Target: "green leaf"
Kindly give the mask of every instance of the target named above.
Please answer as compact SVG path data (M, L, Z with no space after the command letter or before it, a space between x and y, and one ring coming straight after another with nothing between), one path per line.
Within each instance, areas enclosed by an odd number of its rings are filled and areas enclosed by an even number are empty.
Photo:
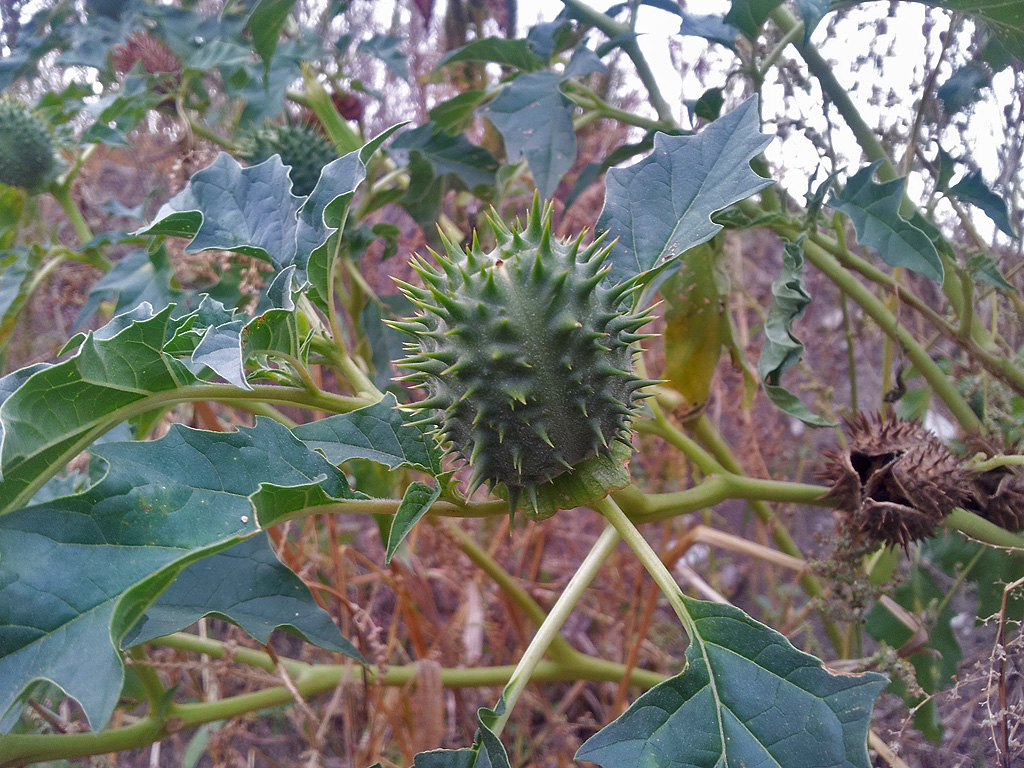
M488 97L487 92L480 90L467 90L439 104L430 110L429 114L430 120L443 130L450 135L459 134L472 124L476 108Z
M735 43L735 38L740 34L740 30L735 26L726 22L722 16L710 15L700 15L683 12L679 34L685 36L696 36L732 49Z
M536 72L520 76L510 83L483 112L503 136L508 161L513 164L525 156L541 197L547 198L553 195L561 178L575 163L577 152L572 103L558 90L563 77L552 72Z
M1005 291L1016 291L1015 287L1009 283L999 270L998 262L992 257L985 254L977 254L969 259L966 266L973 278L987 283Z
M692 116L699 118L706 122L711 122L717 119L720 115L724 102L723 93L721 88L712 88L707 90L694 102L687 102L687 106L690 111Z
M296 254L297 215L304 200L291 194L287 168L277 155L263 163L245 169L230 155L222 152L211 165L193 175L183 190L162 206L149 226L139 230L138 234L184 237L192 240L185 250L190 253L213 249L231 251L262 259L281 269L293 262Z
M35 248L17 247L9 251L0 252L0 353L5 349L22 310L30 297L29 292L33 277L40 268L41 252Z
M953 157L940 146L937 153L936 164L938 168L937 179L937 191L944 191L948 189L948 185L955 171L956 162Z
M0 404L0 513L14 509L26 503L46 481L98 436L130 415L147 409L137 407L155 395L193 383L197 380L182 363L161 351L169 327L170 307L152 316L152 308L144 304L131 313L120 316L99 331L89 334L71 358L48 368L38 369Z
M730 289L728 276L721 259L721 249L704 242L681 256L681 270L663 282L659 289L666 302L664 339L665 349L665 366L661 376L667 379L667 384L685 397L684 407L689 410L699 407L707 400L730 324L726 304Z
M0 252L11 247L17 234L19 224L25 201L25 192L13 187L5 187L0 184ZM4 270L0 269L0 274Z
M805 346L793 333L793 323L802 317L811 300L803 281L803 238L795 242L786 242L784 247L782 271L772 284L772 303L764 326L765 338L758 364L758 371L769 399L784 411L812 426L825 427L834 424L814 414L797 398L779 385L781 374L799 361Z
M329 614L316 603L309 589L296 574L278 560L266 534L258 534L185 567L122 640L122 648L128 648L187 628L203 617L214 614L237 624L262 644L266 644L274 628L281 628L313 644L363 661L361 654L340 632Z
M354 193L366 176L366 164L377 149L402 123L386 130L359 149L333 161L322 169L320 179L307 199L292 195L287 169L276 155L262 164L244 168L231 156L221 153L213 164L195 174L181 192L160 208L151 224L136 234L184 237L192 240L185 250L190 253L212 249L233 251L265 260L280 271L294 263L299 281L308 277L312 285L310 296L325 309L326 286L333 253L331 236L343 227Z
M686 670L643 694L622 716L584 743L575 756L611 768L651 766L685 766L715 768L722 766L757 766L869 768L866 743L873 701L886 683L884 676L874 673L852 676L831 675L816 658L794 648L784 636L758 623L733 606L699 601L682 596L697 628L686 654Z
M398 77L403 80L409 80L410 76L408 66L405 55L400 51L400 46L404 42L404 38L396 36L383 34L376 34L371 37L360 42L357 48L359 52L370 53L379 59Z
M1024 25L1020 22L1024 15L1024 1L1020 0L920 0L928 5L964 13L985 23L1012 54L1019 59L1024 59Z
M730 8L724 19L726 23L733 25L739 29L742 33L752 40L757 38L761 27L775 8L780 4L781 0L732 0Z
M491 37L474 41L443 56L435 68L435 70L453 63L464 61L477 61L492 62L518 69L524 72L533 72L544 66L545 60L534 52L532 43L526 39L508 39Z
M871 179L880 163L876 162L857 172L838 195L832 196L827 204L832 208L849 216L854 226L859 244L876 249L884 262L892 267L905 266L937 282L942 282L944 273L941 258L927 234L900 216L899 209L903 198L905 177L877 184Z
M310 297L322 309L327 310L328 285L334 258L333 235L344 230L351 202L356 191L366 177L367 164L372 156L393 133L407 124L399 123L385 130L358 150L350 153L329 164L322 170L320 180L302 207L297 231L299 279L305 272L311 284Z
M239 66L250 62L252 56L251 49L246 45L230 40L222 38L217 38L205 43L192 53L183 58L183 63L186 69L202 71L212 69Z
M429 509L439 496L441 489L440 484L433 488L419 482L413 482L407 489L396 513L391 519L385 544L386 548L385 565L389 565L399 546L415 525Z
M247 15L246 25L252 37L253 46L256 51L265 62L269 63L276 49L281 28L295 4L295 0L256 0L255 4L248 3L252 8Z
M963 177L949 190L950 194L961 200L977 207L983 211L1002 232L1011 238L1018 237L1009 218L1006 199L993 193L983 180L980 168Z
M379 403L345 414L340 414L324 419L295 427L293 433L312 449L321 451L332 464L339 464L350 459L368 459L386 465L391 469L406 466L436 475L441 473L441 455L435 441L415 427L407 425L393 393L388 393Z
M610 257L613 266L611 280L622 281L651 269L713 237L722 227L711 220L711 214L751 195L774 182L756 175L748 163L771 142L771 138L759 132L756 97L752 97L693 136L671 136L661 133L655 134L653 154L627 168L610 170L607 175L605 203L596 229L609 231L609 240L618 239Z
M405 132L392 143L389 154L417 151L431 164L435 176L454 174L470 189L483 185L493 185L499 164L489 151L470 142L463 133L452 137L441 130L434 123L429 122Z
M821 20L830 10L830 0L796 0L796 4L801 17L804 23L804 34L803 39L805 46L810 40L811 35Z
M483 707L478 710L478 728L475 735L473 747L456 750L441 749L417 754L414 758L413 768L511 768L507 753L500 741L493 731L493 727L504 708L504 696L494 711Z
M305 362L305 340L300 334L295 306L292 296L292 285L295 266L290 266L277 274L267 289L265 302L271 306L256 317L250 319L243 313L230 314L227 319L217 318L216 322L204 323L203 316L217 315L222 311L228 314L219 303L208 298L204 300L203 311L188 317L189 323L184 333L180 330L165 350L173 346L180 354L187 351L186 333L194 337L205 325L205 331L191 353L192 362L209 368L227 381L243 389L252 390L247 381L246 365L268 354L281 353Z
M279 510L266 507L267 495L254 502L261 484L271 477L280 486L318 484L334 498L352 498L343 474L274 421L260 419L253 428L240 427L235 433L206 432L175 425L158 441L102 444L94 452L111 466L107 475L84 493L17 510L0 519L0 626L12 628L0 640L0 712L6 711L26 684L39 678L52 680L81 703L93 728L104 728L116 703L124 673L117 650L124 635L183 567L257 531L257 516L273 519Z
M938 88L936 92L946 113L953 114L961 111L982 97L982 89L991 86L991 75L985 66L975 61L970 61L965 65L957 68Z
M194 299L194 292L185 293L171 285L176 278L173 266L165 248L161 246L154 250L136 249L124 255L111 269L92 285L86 302L83 306L72 330L77 330L95 314L103 302L113 300L115 304L113 314L120 314L145 302L156 308L161 309L172 303L177 305L176 312L187 311L187 302Z

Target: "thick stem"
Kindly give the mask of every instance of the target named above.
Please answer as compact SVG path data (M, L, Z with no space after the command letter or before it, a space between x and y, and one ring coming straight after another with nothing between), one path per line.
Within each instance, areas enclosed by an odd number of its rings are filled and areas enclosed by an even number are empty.
M174 733L218 720L229 719L259 710L290 704L294 694L282 685L211 702L171 705L164 717L148 716L129 726L93 733L57 734L10 734L0 739L0 768L143 748ZM533 681L575 681L618 682L628 675L632 684L649 689L666 678L657 673L639 669L627 669L625 665L579 654L576 659L567 663L550 660L541 661L533 671ZM351 664L313 665L282 658L280 662L288 668L299 694L306 698L334 690L341 684L362 684L364 679L371 685L379 680L380 671L374 667L364 668ZM221 659L230 655L235 661L270 672L274 670L274 661L265 653L244 648L230 647L217 641L180 633L154 640L153 644L179 648ZM441 682L444 687L490 687L507 684L515 670L511 665L492 667L441 669ZM415 679L420 670L414 665L388 667L380 682L387 686L403 686Z
M81 245L90 242L94 236L72 196L69 183L51 185L49 191L68 217L73 227ZM112 268L112 263L96 249L91 248L73 253L73 258L105 272Z
M525 613L527 617L534 625L539 627L547 617L544 610L528 592L519 585L514 577L509 573L459 525L448 522L443 526L446 532L469 559L499 586L502 592ZM560 634L556 634L551 640L549 650L551 658L561 661L568 661L576 652ZM507 513L507 504L502 502L501 514Z
M945 527L958 530L969 537L976 540L995 547L1012 549L1017 556L1024 556L1024 536L1009 531L975 514L961 508L956 508L942 521Z
M864 310L887 336L900 343L906 354L934 391L968 434L980 434L984 426L951 381L932 359L927 352L876 296L836 261L834 257L814 242L805 241L804 252L808 260L824 273L848 296Z
M499 735L507 722L513 707L547 651L554 638L558 637L562 627L578 601L618 542L619 536L614 527L608 526L604 530L565 587L554 605L537 631L513 672L503 692L504 709L492 729L495 735Z
M601 31L610 39L621 39L619 45L634 64L638 76L648 93L650 102L657 113L660 122L673 126L677 125L670 106L662 95L655 76L639 47L635 37L631 37L633 30L587 4L581 0L562 0L564 5L578 18Z

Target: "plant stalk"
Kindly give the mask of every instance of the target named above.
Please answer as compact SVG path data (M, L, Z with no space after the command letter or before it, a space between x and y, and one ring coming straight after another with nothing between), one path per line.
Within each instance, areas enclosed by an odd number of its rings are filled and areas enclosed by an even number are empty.
M492 730L498 737L508 720L512 710L555 637L559 636L562 627L578 601L618 542L620 537L613 526L609 525L603 531L565 587L528 646L512 674L502 694L504 706Z

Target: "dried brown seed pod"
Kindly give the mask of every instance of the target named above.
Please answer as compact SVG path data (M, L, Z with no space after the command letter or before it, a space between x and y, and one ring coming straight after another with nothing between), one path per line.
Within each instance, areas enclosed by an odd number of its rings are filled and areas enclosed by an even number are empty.
M943 518L966 498L965 478L958 461L938 438L916 423L877 415L873 417L858 414L845 420L850 444L847 451L826 451L827 463L819 475L833 485L826 497L835 498L842 523L854 532L855 536L893 546L907 547L910 543L932 536Z
M137 62L141 62L143 70L149 74L157 74L181 71L181 63L166 44L144 31L136 31L123 44L115 45L111 50L111 56L115 71L122 73L128 72Z
M1024 531L1024 472L1020 466L1002 466L978 472L968 472L968 494L962 506L999 526L1014 532ZM989 458L1000 453L1018 453L1020 446L1009 446L1006 450L1000 451L991 444L978 440L968 443L969 450L982 453Z

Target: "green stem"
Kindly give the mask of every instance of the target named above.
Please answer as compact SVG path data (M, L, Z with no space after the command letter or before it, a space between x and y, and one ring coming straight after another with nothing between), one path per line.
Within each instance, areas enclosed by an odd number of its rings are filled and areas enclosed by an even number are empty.
M166 690L155 669L150 665L143 646L136 646L127 651L133 663L131 668L140 681L146 694L149 714L155 715L162 700L166 694Z
M983 425L951 381L932 359L927 352L875 295L838 263L832 255L812 241L804 242L804 252L807 259L834 282L838 287L864 310L887 336L900 343L909 359L968 434L977 434L983 431Z
M848 373L850 388L850 407L855 414L859 411L858 385L855 340L851 318L848 309L847 297L845 293L840 292L840 300L846 345Z
M70 184L54 184L49 187L50 195L57 201L68 217L75 231L77 237L82 245L91 241L94 236L72 196L70 189ZM74 254L74 258L105 272L112 268L112 263L96 249L90 248Z
M1013 533L975 514L961 508L956 508L942 521L945 527L958 530L971 538L996 547L1012 549L1017 556L1024 555L1024 537L1018 534Z
M829 248L818 242L819 238L813 237L804 241L804 253L806 258L828 277L844 293L860 306L884 333L902 346L907 356L968 434L979 434L983 428L981 422L950 380L932 359L927 352L876 296L840 264ZM769 222L765 225L784 237L793 238L797 233L797 228L784 222ZM752 201L744 201L739 204L745 213L756 218L763 215L764 211Z
M694 430L697 437L729 472L741 477L745 474L727 443L723 440L706 415L702 414L694 423ZM748 499L748 505L758 518L766 527L781 551L794 557L804 559L800 549L784 525L776 517L767 503L759 498ZM821 597L824 592L819 579L809 572L804 572L800 577L801 585L807 595L813 598ZM843 634L834 622L822 618L823 626L837 652L844 647Z
M188 127L191 132L207 140L228 152L233 154L238 152L238 145L228 138L221 136L211 129L190 116L188 119Z
M883 181L894 180L898 176L883 146L871 128L862 117L847 91L837 80L830 66L813 44L802 45L794 39L794 45L806 63L809 71L817 78L823 91L835 105L870 161L882 161L877 173ZM772 12L771 17L786 37L802 24L786 8L779 6Z
M795 42L803 36L804 30L804 25L802 21L798 21L792 28L785 32L783 36L773 49L763 61L758 69L757 78L758 81L763 81L769 71L776 63L787 46Z
M612 119L627 125L632 125L650 131L660 130L664 131L679 130L674 121L653 120L616 107L608 103L591 89L578 83L568 81L564 87L564 94L575 103L599 117Z
M657 435L679 450L705 475L710 475L727 471L718 460L702 447L694 440L668 421L661 407L656 403L652 403L651 409L655 418L653 422L645 419L635 421L635 427L638 432Z
M147 716L134 724L97 733L51 734L10 734L0 739L0 768L142 748L182 730L293 702L292 693L282 685L215 701L185 704L172 704L164 717ZM370 685L379 680L385 686L403 686L414 680L419 672L415 665L389 666L381 679L377 667L363 668L352 664L308 665L288 659L280 659L292 676L299 694L305 698L334 690L340 684L361 685L365 679ZM628 675L631 684L647 689L666 679L664 675L640 669L627 669L625 665L580 654L572 662L540 661L531 678L538 682L575 681L618 682ZM217 641L178 633L151 642L206 654L219 660L231 654L233 660L273 673L274 663L267 654L243 648L231 647ZM441 683L448 688L502 686L509 681L514 671L512 664L494 667L441 669Z
M681 621L686 632L691 641L697 637L696 626L682 599L682 593L674 578L660 558L633 523L609 496L591 505L594 509L605 517L618 534L631 548L660 589Z
M116 425L133 417L157 408L191 401L255 401L339 413L349 412L373 404L365 398L340 396L324 392L315 395L304 389L287 387L255 385L250 392L229 384L195 384L153 394L109 412L91 428L83 432L57 457L13 498L0 504L0 512L16 509L26 504L45 483L79 453Z
M968 462L964 467L972 472L984 472L1001 467L1008 466L1024 466L1024 455L1004 455L1000 454L986 459L975 462Z
M278 422L291 429L298 425L298 423L284 414L276 408L266 403L255 401L237 401L225 398L223 398L219 401L228 406L244 410L257 416L262 416Z
M538 627L543 624L547 616L544 610L528 592L519 585L514 577L510 574L460 526L450 523L443 527L467 557L491 579L514 604L518 606L532 623ZM551 639L549 651L552 658L563 662L569 660L577 653L559 633ZM502 513L507 513L507 504L503 503Z
M513 672L502 694L504 706L492 730L495 735L500 735L519 697L554 639L560 636L560 630L582 595L619 541L619 535L611 525L603 531L567 584L537 631Z
M265 525L276 525L289 521L319 515L348 514L375 515L395 515L401 503L401 499L387 498L374 498L370 499L354 499L309 506L294 510L268 521L260 521ZM435 501L427 514L432 518L458 518L465 519L499 517L508 514L508 505L505 500L485 502L472 502L460 505L445 501Z
M655 76L639 47L636 38L631 36L632 29L590 6L582 0L562 0L563 4L578 18L585 23L598 29L610 39L620 38L619 46L633 62L638 76L648 93L650 102L657 113L660 122L667 125L677 126L671 108L662 95Z

